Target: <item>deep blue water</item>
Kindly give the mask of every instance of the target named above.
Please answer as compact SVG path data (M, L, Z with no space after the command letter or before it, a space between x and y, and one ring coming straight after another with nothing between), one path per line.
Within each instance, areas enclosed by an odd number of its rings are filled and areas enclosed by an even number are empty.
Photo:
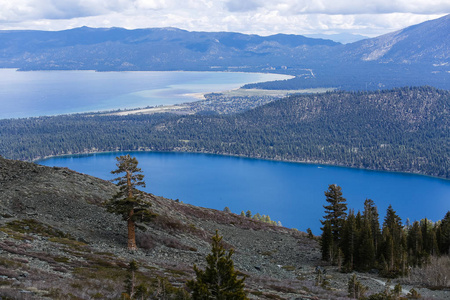
M185 94L217 92L237 88L247 83L267 81L289 78L291 76L272 74L250 73L216 72L105 72L83 71L42 71L20 72L13 69L0 69L0 119L43 116L84 112L91 112L118 109L148 107L146 106L166 105L196 101L199 99Z
M320 233L320 220L324 214L325 194L329 184L337 184L342 187L343 195L347 200L349 209L362 210L365 198L370 198L375 201L382 219L390 203L404 222L408 217L412 222L426 217L434 221L441 219L450 208L450 181L425 176L387 172L371 171L347 168L261 160L202 154L176 153L127 152L136 157L144 173L147 186L145 190L154 194L196 205L222 210L226 205L235 213L250 210L254 213L268 214L272 220L281 221L284 226L296 228L304 232L309 226L316 235ZM41 165L60 166L105 179L112 179L110 171L115 169L115 157L125 153L102 153L98 154L58 157L40 161Z

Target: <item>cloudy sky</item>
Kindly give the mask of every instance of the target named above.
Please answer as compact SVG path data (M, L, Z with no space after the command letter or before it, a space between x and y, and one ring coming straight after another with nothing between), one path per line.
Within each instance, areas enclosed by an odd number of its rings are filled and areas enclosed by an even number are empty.
M175 27L192 31L230 31L263 35L280 33L293 34L318 34L352 33L373 37L428 20L437 18L450 13L450 0L273 0L0 0L0 30L21 29L60 30L83 26L96 27L124 27L128 29L158 27Z

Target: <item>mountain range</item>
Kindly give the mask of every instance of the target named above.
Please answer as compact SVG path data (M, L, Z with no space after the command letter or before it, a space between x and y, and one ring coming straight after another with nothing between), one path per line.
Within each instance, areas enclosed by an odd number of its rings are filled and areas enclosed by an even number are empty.
M159 28L128 30L121 28L92 28L84 27L61 31L0 31L0 67L27 70L88 70L111 71L161 70L239 71L254 72L272 72L296 75L296 79L259 86L274 89L317 87L332 87L351 90L380 89L402 86L427 85L448 89L450 42L450 14L438 19L425 22L389 34L344 45L330 40L310 38L298 35L279 34L270 36L262 36L228 32L191 32L174 28Z

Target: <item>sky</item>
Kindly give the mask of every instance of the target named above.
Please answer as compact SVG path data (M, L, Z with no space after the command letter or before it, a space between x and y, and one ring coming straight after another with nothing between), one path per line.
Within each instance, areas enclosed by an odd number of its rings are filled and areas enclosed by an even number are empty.
M129 29L163 27L174 27L192 31L228 31L262 35L265 36L278 33L306 35L311 34L332 34L349 33L372 37L391 32L432 19L435 19L450 13L450 0L444 0L115 0L0 0L0 30L28 29L43 30L61 30L84 26L95 27L123 27Z

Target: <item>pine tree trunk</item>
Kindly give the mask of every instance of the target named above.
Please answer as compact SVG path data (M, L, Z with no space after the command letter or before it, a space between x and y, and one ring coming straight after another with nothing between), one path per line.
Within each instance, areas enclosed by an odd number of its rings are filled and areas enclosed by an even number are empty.
M131 219L134 213L132 209L129 213L128 224L128 249L131 250L136 250L137 248L135 238L135 224L133 220Z

